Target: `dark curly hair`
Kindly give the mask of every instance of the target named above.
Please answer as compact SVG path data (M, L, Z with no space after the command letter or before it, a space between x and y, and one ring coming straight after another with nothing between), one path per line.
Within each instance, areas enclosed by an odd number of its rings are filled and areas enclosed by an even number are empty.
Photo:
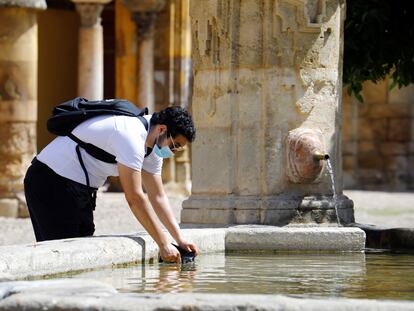
M162 124L167 126L167 133L171 135L174 139L178 135L183 135L189 142L193 142L195 138L196 134L196 130L193 123L192 118L188 111L178 106L173 106L160 111L153 114L151 118L151 126L158 124Z

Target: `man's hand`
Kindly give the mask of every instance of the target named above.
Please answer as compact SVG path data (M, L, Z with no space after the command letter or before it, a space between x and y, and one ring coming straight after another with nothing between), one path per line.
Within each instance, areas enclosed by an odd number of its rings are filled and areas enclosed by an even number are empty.
M161 258L164 262L171 263L181 263L181 257L179 252L176 247L169 243L170 244L160 247L160 254Z
M189 252L191 251L195 252L196 257L198 254L199 256L199 251L197 247L194 243L184 241L180 241L182 242L178 243L181 248Z

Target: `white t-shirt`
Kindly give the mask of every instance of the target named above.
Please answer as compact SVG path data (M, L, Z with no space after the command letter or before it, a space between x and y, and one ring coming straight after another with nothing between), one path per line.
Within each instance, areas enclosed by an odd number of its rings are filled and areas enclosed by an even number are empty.
M145 158L146 149L145 144L148 133L140 120L134 117L120 116L98 116L81 123L71 132L77 137L84 142L91 143L96 146L115 156L117 162L138 171L144 170L150 173L160 175L162 167L162 159L153 152ZM47 165L59 175L86 185L86 178L78 159L76 151L76 142L65 136L58 136L38 154L37 159ZM84 150L80 148L82 157L89 177L91 187L97 188L103 185L108 176L119 176L117 165L103 162L91 156ZM151 117L149 114L144 117L148 120L149 127Z

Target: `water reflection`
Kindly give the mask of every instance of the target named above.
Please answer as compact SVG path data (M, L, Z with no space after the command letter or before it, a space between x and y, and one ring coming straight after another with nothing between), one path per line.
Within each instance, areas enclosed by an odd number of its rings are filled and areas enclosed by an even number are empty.
M118 269L109 269L82 273L71 277L84 278L91 278L109 283L122 292L149 292L164 293L193 292L253 294L286 294L307 297L313 296L394 299L414 299L414 255L375 254L353 253L331 254L284 254L226 255L220 254L199 256L196 260L196 264L191 266L182 266L163 264L150 264Z

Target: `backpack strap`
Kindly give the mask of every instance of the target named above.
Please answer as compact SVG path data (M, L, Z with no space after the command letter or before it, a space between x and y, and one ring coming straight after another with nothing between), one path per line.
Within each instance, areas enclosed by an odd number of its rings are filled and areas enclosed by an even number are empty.
M137 116L138 118L143 124L147 132L149 131L149 127L148 122L144 116L144 115L148 115L149 112L148 107L145 107L140 115Z
M99 148L92 144L84 142L71 133L67 136L78 144L78 146L82 147L86 152L95 158L101 161L108 163L115 164L117 163L116 158L115 156L107 152L100 148Z
M71 133L66 136L77 143L76 150L79 162L83 171L84 172L87 186L90 187L90 183L89 176L84 163L81 155L80 148L82 148L89 154L93 157L101 161L112 164L116 164L117 162L115 156L92 144L84 142ZM143 124L147 132L149 127L148 122L143 116L139 115L138 118ZM153 151L148 148L148 150L144 157L146 157ZM145 108L144 114L148 114L148 108Z
M117 163L116 158L115 156L96 146L92 144L84 142L77 137L71 133L67 135L67 136L75 142L81 147L89 154L95 158L101 161L112 164L116 164ZM142 116L137 116L138 118L143 124L146 130L148 131L148 126L149 128L148 121ZM148 156L146 153L145 157Z
M90 182L88 174L82 158L80 150L80 146L79 143L76 147L76 151L78 158L79 161L82 169L83 170L85 175L86 181L87 186L90 187Z

